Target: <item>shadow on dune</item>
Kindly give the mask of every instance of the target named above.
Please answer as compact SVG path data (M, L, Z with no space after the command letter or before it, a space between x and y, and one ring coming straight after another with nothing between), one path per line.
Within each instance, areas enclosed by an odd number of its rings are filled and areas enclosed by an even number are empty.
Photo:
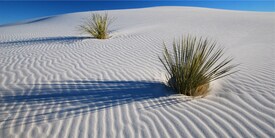
M21 25L34 23L42 21L53 18L56 16L52 16L50 17L44 17L32 20L28 21L19 22L15 23L4 24L0 25L0 27L5 27L17 25Z
M86 39L95 39L92 37L76 36L69 36L65 37L53 37L39 38L35 38L24 40L11 41L5 42L0 42L0 46L16 46L16 45L20 46L32 44L47 43L70 43L83 40Z
M52 82L52 84L37 84L29 85L34 88L25 91L23 95L3 95L0 101L1 105L10 105L11 110L2 111L2 114L8 114L11 116L4 120L3 128L7 128L24 124L44 122L45 121L50 121L68 118L106 109L120 105L137 102L141 102L145 100L163 97L173 94L173 92L163 84L158 82L136 81L65 81L61 82ZM166 104L165 101L160 101L163 103L158 102L157 104ZM13 116L16 114L20 116Z

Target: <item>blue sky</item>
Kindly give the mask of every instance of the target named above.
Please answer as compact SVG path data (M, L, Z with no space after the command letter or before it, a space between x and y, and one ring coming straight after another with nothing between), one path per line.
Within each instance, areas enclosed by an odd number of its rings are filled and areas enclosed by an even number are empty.
M0 24L4 24L17 22L23 20L59 14L84 11L102 10L113 9L120 9L137 8L157 6L183 6L204 7L221 9L238 10L250 11L273 12L275 11L275 4L274 0L252 0L254 1L244 0L240 1L234 0L224 0L220 1L214 0L185 0L159 1L155 0L151 1L125 1L127 0L121 1L90 1L86 0L78 1L67 1L63 0L59 1L45 1L41 0L31 1L27 1L23 0L19 1L0 1Z

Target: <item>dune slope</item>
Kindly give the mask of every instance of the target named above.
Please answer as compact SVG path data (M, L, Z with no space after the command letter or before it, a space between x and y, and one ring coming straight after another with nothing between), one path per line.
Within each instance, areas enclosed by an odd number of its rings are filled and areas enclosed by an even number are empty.
M172 137L204 137L208 138L233 137L274 137L275 117L275 59L274 55L275 33L275 13L244 12L185 7L156 7L142 9L116 10L108 11L116 20L111 27L112 33L112 38L105 40L98 40L79 33L77 26L81 24L83 18L87 18L91 12L76 13L54 16L12 25L0 26L0 137L35 137L39 138L46 137L111 137ZM226 50L226 54L235 58L234 62L240 64L238 73L218 81L213 82L209 95L202 99L192 99L176 94L164 85L165 77L165 71L158 59L163 49L163 40L169 47L173 40L187 34L206 37L216 40Z

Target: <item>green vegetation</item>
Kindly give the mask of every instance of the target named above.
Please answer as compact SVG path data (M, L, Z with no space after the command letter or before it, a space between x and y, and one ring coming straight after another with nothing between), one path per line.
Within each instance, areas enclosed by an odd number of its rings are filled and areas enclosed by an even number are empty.
M229 65L233 58L227 58L222 60L221 58L224 54L223 49L217 48L215 42L211 42L207 39L199 38L195 37L187 36L178 41L173 41L173 53L171 54L169 53L165 44L164 43L164 47L163 58L159 58L164 66L168 73L167 80L168 78L168 85L176 91L181 94L189 96L203 96L207 94L209 87L210 82L219 79L236 72L231 70L237 65Z
M86 19L82 26L81 24L80 26L80 30L84 32L89 34L98 39L106 39L110 37L109 34L109 28L108 28L111 23L112 23L113 19L111 19L108 15L108 13L106 13L103 15L97 13L93 13L91 17L91 18Z

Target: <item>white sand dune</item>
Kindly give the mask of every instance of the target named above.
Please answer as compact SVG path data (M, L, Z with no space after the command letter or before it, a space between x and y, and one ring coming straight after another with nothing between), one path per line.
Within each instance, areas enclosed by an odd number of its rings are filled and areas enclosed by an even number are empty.
M179 138L195 137L218 138L225 137L266 138L275 136L275 73L275 59L274 55L275 43L275 13L232 11L185 7L157 7L153 8L108 11L110 15L117 18L111 27L113 37L107 40L99 40L80 35L77 26L81 24L82 19L89 16L90 12L68 14L45 18L13 25L0 26L0 138L47 137L75 137L79 138L86 137L150 137L154 138L163 137ZM234 62L240 64L238 73L221 80L212 83L212 88L209 95L201 99L193 99L180 95L175 94L163 84L165 80L165 71L158 59L163 49L163 41L170 45L173 40L187 34L212 38L220 43L226 50L226 54L235 58Z

